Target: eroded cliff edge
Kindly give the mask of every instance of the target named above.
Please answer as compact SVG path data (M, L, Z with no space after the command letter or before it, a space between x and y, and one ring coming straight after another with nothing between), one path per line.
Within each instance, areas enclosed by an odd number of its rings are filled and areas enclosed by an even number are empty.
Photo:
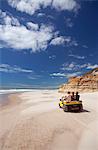
M89 91L87 92L91 92L98 91L98 68L96 68L86 73L81 76L73 77L69 78L68 82L64 84L59 87L59 92L75 91L84 92Z

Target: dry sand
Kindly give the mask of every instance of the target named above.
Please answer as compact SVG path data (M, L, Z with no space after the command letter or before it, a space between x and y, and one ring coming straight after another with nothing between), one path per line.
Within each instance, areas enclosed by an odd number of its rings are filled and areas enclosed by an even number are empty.
M9 95L9 103L4 106L3 105L0 109L0 150L97 150L98 146L98 92L92 93L87 93L81 94L81 98L83 101L84 111L80 113L73 113L69 112L67 113L63 112L63 110L58 108L59 97L60 98L62 94L59 93L55 90L34 90L31 92L26 92L19 94L15 94Z

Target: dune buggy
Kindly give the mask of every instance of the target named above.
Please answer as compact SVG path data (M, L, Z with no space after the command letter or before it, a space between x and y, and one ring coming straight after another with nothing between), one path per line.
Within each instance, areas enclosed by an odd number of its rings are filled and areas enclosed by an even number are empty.
M82 101L78 101L76 100L69 102L68 102L64 100L62 100L64 101L60 100L59 105L59 107L63 109L65 113L66 112L78 110L76 111L82 111L83 109Z

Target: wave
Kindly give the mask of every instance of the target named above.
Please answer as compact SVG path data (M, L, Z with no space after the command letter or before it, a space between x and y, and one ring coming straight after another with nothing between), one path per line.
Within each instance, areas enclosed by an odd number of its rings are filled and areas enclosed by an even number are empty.
M6 90L0 90L0 95L3 94L8 94L20 92L25 92L34 91L31 89L8 89Z
M7 89L3 90L5 89L0 89L0 95L3 94L10 94L15 93L28 92L34 92L41 91L45 93L43 94L47 94L49 90L49 93L51 90L51 92L57 89Z

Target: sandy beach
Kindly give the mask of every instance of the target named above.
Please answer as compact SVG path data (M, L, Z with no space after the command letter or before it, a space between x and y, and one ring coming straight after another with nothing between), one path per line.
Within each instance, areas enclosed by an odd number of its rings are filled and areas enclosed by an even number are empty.
M17 93L8 95L8 101L5 105L1 105L0 110L0 150L97 150L98 146L98 92L90 93L86 93L80 94L84 109L83 112L79 113L69 112L63 112L63 110L58 107L59 98L63 95L62 93L58 93L58 91L56 90L32 90L32 91Z

